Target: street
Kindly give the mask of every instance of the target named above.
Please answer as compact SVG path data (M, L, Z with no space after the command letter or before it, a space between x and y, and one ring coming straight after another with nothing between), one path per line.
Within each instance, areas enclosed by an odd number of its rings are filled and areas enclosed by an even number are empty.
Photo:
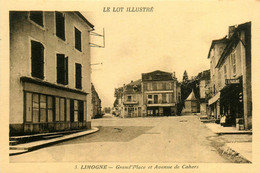
M210 138L214 138L216 135L205 126L195 115L166 117L128 118L123 119L115 117L107 113L102 119L92 119L92 125L101 129L96 133L81 137L38 150L23 154L10 157L10 162L64 162L68 161L83 162L153 162L178 162L201 163L217 163L230 162L222 157L212 145Z

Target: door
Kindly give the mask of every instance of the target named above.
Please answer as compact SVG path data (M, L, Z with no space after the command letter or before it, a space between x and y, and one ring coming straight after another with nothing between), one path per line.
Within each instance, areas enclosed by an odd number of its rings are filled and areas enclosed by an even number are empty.
M138 117L141 117L141 107L138 107Z
M158 95L154 95L154 104L158 104Z

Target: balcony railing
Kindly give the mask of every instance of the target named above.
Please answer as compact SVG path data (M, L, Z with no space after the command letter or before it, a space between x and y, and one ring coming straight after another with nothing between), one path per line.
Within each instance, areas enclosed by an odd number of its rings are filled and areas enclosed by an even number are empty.
M134 100L127 100L122 103L124 104L138 104L138 101Z

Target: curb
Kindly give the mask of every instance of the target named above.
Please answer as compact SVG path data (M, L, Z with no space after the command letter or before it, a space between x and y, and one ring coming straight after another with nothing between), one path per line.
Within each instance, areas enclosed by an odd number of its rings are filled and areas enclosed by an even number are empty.
M76 133L78 135L72 134L70 134L70 135L57 138L53 139L47 140L46 141L41 143L42 144L38 144L31 146L27 147L11 146L9 148L9 156L11 156L21 154L32 151L45 147L61 142L67 141L73 139L90 134L94 133L100 130L96 127L93 127L93 128L89 130L83 131ZM29 142L28 145L30 144Z

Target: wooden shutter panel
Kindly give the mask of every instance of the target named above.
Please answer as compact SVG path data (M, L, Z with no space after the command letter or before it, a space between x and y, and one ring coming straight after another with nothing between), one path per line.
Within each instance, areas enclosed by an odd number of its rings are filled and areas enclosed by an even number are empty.
M35 77L43 79L44 77L44 49L43 45L39 42L33 41L32 39L31 44L31 72L33 77Z
M74 122L74 100L70 99L70 122Z
M65 40L65 22L63 14L59 12L55 12L56 20L56 35L60 38L64 40Z
M68 83L68 56L67 58L66 56L65 60L64 64L65 62L65 67L64 71L65 75L65 83L63 83L67 85Z
M65 55L63 54L57 54L57 83L59 83L64 84L65 82L64 67L65 62L64 58L65 60Z
M76 64L76 88L81 89L82 89L82 75L81 68L81 64Z

